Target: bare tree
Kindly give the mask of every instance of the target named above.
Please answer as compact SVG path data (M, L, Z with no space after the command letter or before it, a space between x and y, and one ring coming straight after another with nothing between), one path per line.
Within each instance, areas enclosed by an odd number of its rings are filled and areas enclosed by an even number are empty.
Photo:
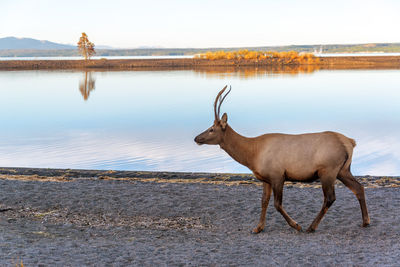
M77 42L79 52L85 59L86 60L91 59L89 58L95 54L95 50L94 47L95 47L94 43L90 42L86 33L84 32L83 32L81 37L80 38L78 44Z

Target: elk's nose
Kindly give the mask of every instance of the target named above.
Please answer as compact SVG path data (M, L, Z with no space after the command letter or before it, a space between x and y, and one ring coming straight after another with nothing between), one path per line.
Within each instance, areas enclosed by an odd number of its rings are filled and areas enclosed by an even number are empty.
M194 140L197 144L201 144L202 142L202 138L201 138L198 136L196 136Z

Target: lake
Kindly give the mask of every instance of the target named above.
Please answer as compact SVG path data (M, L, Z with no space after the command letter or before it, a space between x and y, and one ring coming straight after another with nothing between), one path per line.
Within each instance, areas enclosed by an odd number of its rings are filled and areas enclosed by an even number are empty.
M255 69L239 71L194 71L190 70L170 71L127 71L95 72L59 71L0 71L0 125L0 167L24 167L172 171L205 172L250 172L246 168L231 160L227 154L216 146L197 146L192 139L213 123L213 103L215 96L224 85L232 85L232 91L226 99L220 111L228 113L228 121L234 130L246 136L254 136L269 132L298 133L331 130L340 132L357 140L352 167L353 173L357 175L400 175L400 70L364 70L283 71L275 72Z

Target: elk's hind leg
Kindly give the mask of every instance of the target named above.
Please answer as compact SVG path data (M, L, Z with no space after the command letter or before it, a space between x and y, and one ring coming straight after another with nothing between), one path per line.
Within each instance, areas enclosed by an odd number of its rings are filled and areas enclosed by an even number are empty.
M341 170L339 173L338 178L341 182L353 192L357 198L359 202L362 214L363 222L362 226L365 227L369 225L370 224L370 220L365 199L365 195L364 188L353 176L349 170Z
M334 202L336 199L334 185L335 178L327 177L321 177L322 190L323 190L324 197L324 201L321 209L319 213L307 230L307 232L314 232L317 228L324 215L325 215L329 208Z
M277 211L279 211L285 219L290 226L299 231L301 231L301 226L288 215L284 209L282 205L283 189L283 181L282 183L275 185L273 185L274 199L274 205Z
M261 213L259 222L257 226L257 227L252 230L252 233L256 234L264 230L265 224L266 213L270 198L271 194L271 185L265 182L263 182L263 193L261 203Z

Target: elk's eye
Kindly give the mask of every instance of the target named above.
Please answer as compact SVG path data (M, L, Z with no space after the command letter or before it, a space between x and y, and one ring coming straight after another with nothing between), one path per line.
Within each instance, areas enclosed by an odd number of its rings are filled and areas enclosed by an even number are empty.
M209 131L209 132L213 132L214 130L212 127Z

